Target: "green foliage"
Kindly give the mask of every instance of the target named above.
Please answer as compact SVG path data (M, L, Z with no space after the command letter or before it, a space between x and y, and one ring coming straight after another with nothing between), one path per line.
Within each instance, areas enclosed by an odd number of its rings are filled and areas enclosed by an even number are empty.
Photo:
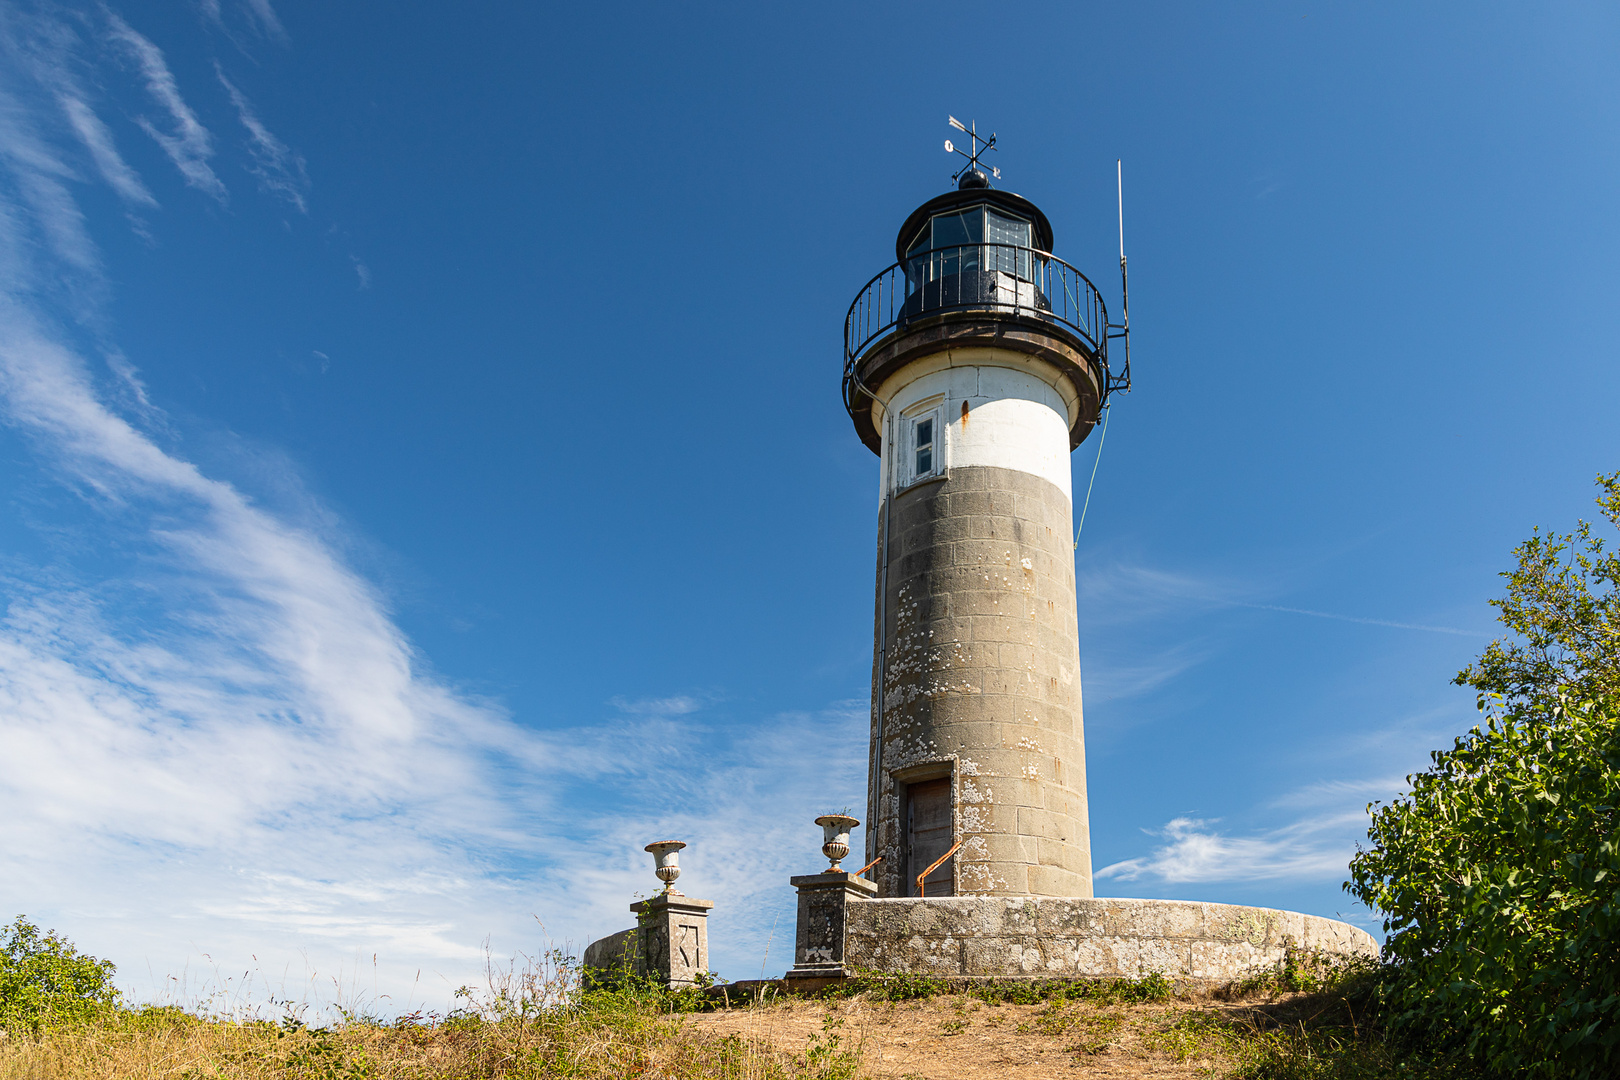
M38 1032L44 1025L90 1018L117 1004L120 996L111 983L115 965L83 954L55 931L43 932L19 914L13 923L0 929L0 1030L7 1032Z
M927 1000L950 992L950 985L945 979L926 975L863 972L855 977L843 980L829 989L828 995L835 997L852 997L862 995L873 1001L888 1001Z
M1327 992L1341 993L1346 986L1361 986L1377 976L1379 968L1378 960L1366 957L1343 957L1290 946L1286 946L1284 960L1278 968L1232 983L1216 992L1217 997L1230 1000L1262 995L1274 997L1290 993L1320 994Z
M804 1054L804 1063L808 1072L819 1080L850 1080L857 1075L860 1063L859 1046L846 1045L843 1032L844 1018L829 1011L823 1018L822 1031L809 1039Z
M325 1027L309 1027L294 1016L283 1019L276 1033L277 1043L267 1057L291 1080L370 1080L375 1074L375 1068L363 1050L352 1046L343 1041L337 1032Z
M1620 702L1613 698L1574 705L1522 704L1488 716L1486 725L1457 740L1454 750L1434 753L1432 768L1411 778L1412 792L1375 812L1370 837L1374 845L1353 860L1351 889L1364 903L1388 913L1391 1023L1424 1034L1499 1072L1572 1077L1608 1077L1620 1061L1620 858L1616 830L1620 822Z
M864 996L871 1001L896 1001L923 1000L954 993L960 993L988 1004L1038 1004L1043 1002L1086 1001L1098 1004L1131 1004L1164 1001L1176 996L1175 985L1161 973L1154 972L1139 979L1117 978L990 979L956 983L941 977L904 973L863 972L859 975L836 984L827 992L829 996L844 997Z
M1491 642L1478 661L1458 674L1455 682L1475 688L1483 697L1494 694L1510 701L1552 701L1563 695L1579 700L1620 691L1620 554L1607 550L1604 538L1594 535L1592 524L1581 519L1573 533L1543 536L1538 532L1514 550L1518 566L1502 575L1508 582L1507 595L1490 603L1498 608L1500 621L1519 638ZM1620 527L1620 471L1596 479L1601 492L1595 503L1611 526Z
M1215 996L1229 1001L1258 993L1271 999L1262 1004L1193 1012L1176 1016L1143 1039L1145 1044L1182 1062L1201 1057L1225 1060L1223 1075L1233 1080L1411 1080L1477 1080L1479 1073L1438 1060L1406 1039L1395 1037L1380 1021L1384 974L1376 963L1315 958L1301 953L1299 963L1286 963L1274 977L1231 984Z
M1394 1032L1434 1047L1477 1070L1536 1077L1608 1078L1620 1070L1620 732L1620 561L1583 521L1573 534L1534 537L1518 547L1505 598L1494 602L1513 637L1495 642L1455 681L1479 690L1484 723L1433 756L1430 769L1408 778L1411 791L1388 806L1372 806L1371 847L1354 857L1348 890L1387 917L1385 1017ZM1603 516L1620 526L1620 473L1598 478Z
M1055 979L1026 982L995 982L974 990L976 996L989 1002L1029 1003L1030 998L1058 1004L1066 1002L1085 1002L1096 1005L1137 1004L1167 1001L1176 996L1176 986L1161 973L1153 972L1140 978Z
M612 966L584 968L577 970L576 1004L597 1009L650 1009L657 1012L682 1013L710 1011L725 1000L705 992L726 981L709 972L696 973L692 986L667 988L658 974L643 971L632 952L627 949Z

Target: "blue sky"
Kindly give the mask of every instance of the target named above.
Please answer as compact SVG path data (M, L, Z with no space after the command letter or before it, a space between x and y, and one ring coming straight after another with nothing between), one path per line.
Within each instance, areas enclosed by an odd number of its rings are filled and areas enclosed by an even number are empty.
M323 4L252 0L61 5L25 0L0 11L0 586L0 900L115 960L134 994L254 993L441 1006L495 956L588 940L628 924L627 903L656 885L643 843L683 837L686 892L714 899L714 963L731 979L782 970L791 952L792 875L818 865L816 813L863 805L877 471L838 403L842 317L910 210L948 185L948 112L998 132L1002 185L1036 200L1054 222L1057 252L1115 297L1114 160L1124 158L1137 390L1117 402L1077 558L1093 846L1099 893L1267 904L1375 924L1339 890L1364 811L1473 721L1473 697L1448 681L1490 638L1498 572L1533 525L1565 526L1588 508L1593 474L1617 465L1619 14L1606 5L1022 5L634 6ZM1095 463L1095 439L1073 455L1077 491Z

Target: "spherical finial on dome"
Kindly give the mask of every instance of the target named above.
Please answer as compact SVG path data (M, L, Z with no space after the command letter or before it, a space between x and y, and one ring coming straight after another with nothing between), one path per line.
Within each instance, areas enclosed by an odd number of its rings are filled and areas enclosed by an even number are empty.
M975 168L966 171L961 174L958 184L959 190L990 188L990 178L983 172Z

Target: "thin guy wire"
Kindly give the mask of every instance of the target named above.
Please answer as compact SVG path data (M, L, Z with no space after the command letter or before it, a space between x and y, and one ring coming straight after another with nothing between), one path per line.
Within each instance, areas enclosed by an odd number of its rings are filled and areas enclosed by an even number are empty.
M1081 514L1079 523L1075 534L1074 549L1078 550L1078 542L1085 518L1106 438L1106 433L1111 410L1105 406L1103 411L1104 415L1102 430L1099 439L1098 449Z

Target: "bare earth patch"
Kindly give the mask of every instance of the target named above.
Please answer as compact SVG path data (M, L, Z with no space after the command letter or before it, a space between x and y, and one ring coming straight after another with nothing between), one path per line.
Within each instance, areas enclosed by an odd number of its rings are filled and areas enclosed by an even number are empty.
M1149 1004L1044 1003L1032 1005L988 1004L970 997L953 995L922 1000L893 1002L856 999L795 999L759 1007L724 1010L690 1018L700 1032L717 1037L733 1035L797 1055L836 1038L840 1049L860 1047L863 1076L901 1080L948 1080L1137 1077L1191 1078L1218 1075L1231 1066L1219 1041L1199 1037L1200 1018L1224 1015L1230 1007L1216 1002L1179 1000Z

